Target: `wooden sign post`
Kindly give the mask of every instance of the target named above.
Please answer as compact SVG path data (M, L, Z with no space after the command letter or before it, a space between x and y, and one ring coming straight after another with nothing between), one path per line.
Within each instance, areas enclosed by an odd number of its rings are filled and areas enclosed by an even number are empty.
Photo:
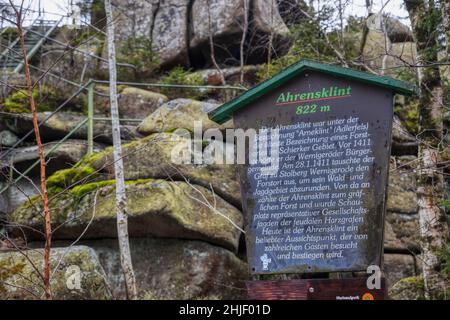
M246 224L247 257L251 274L301 274L366 271L368 266L382 266L385 204L390 151L394 93L411 94L415 91L411 85L389 78L306 60L302 60L231 101L212 111L209 116L219 124L233 117L235 127L245 130L254 129L257 133L251 145L276 144L270 168L262 162L246 163L240 170L241 191ZM365 289L365 278L350 279L295 280L286 282L268 281L256 281L248 284L250 298L286 298L297 292L296 298L313 299L317 298L336 299L340 297L379 298L385 294ZM247 158L259 156L259 150L247 154ZM327 287L338 293L326 294ZM272 295L267 292L279 292Z

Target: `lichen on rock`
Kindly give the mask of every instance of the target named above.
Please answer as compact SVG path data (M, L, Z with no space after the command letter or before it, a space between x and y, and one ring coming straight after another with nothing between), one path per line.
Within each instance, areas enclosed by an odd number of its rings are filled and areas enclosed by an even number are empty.
M236 252L243 221L240 211L203 187L193 185L183 182L170 182L163 180L146 179L148 180L127 181L126 185L127 201L127 210L129 218L129 234L133 237L153 236L204 240L228 248ZM53 239L75 239L81 235L86 239L117 238L115 207L115 196L114 181L100 181L75 187L52 198L50 202L50 209L54 228ZM21 226L14 229L19 236L23 231L29 239L42 239L42 234L31 230L42 230L43 226L41 198L35 197L30 203L26 203L9 215L10 224Z
M54 299L93 299L97 300L112 299L111 294L104 270L100 264L97 254L90 248L85 246L74 246L65 248L53 248L51 252L50 265L52 271L51 286L52 295ZM42 278L43 254L43 249L34 249L17 252L4 252L0 253L0 299L41 299L44 295ZM80 277L77 279L72 277Z
M59 140L65 138L71 132L70 138L75 139L87 139L87 124L79 126L81 122L86 120L85 116L81 114L73 112L63 112L61 111L54 114L47 112L39 112L37 115L38 122L41 123L40 128L43 142ZM1 120L7 129L16 134L22 136L33 130L33 119L32 114L20 113L22 114L3 114ZM112 130L110 121L94 121L94 137L95 141L112 145ZM124 141L130 141L135 139L139 136L135 131L135 127L128 125L121 125L121 134Z
M118 105L121 118L132 119L142 119L144 118L153 112L164 103L168 101L168 98L163 94L139 88L121 85L123 86L118 86ZM99 92L100 92L106 95L106 97L102 97L100 96L95 98L95 109L98 113L109 115L110 113L110 106L108 94L109 94L109 86L98 85L94 88Z
M404 278L395 283L389 291L389 298L396 300L425 300L424 293L424 284L422 276L414 276L412 277Z
M188 99L175 99L164 104L143 120L143 121L137 128L138 132L144 135L147 135L160 132L171 132L177 129L186 129L194 133L194 121L201 122L203 131L210 129L216 129L223 130L228 127L231 127L229 122L224 126L216 123L208 118L208 112L219 106L215 104Z
M245 281L249 279L248 266L234 254L228 250L202 241L175 239L145 238L131 238L130 242L133 265L139 289L139 298L144 299L203 299L207 297L225 299L246 299ZM107 274L115 298L125 298L124 278L120 266L120 259L117 240L113 239L105 239L103 240L89 240L84 243L93 248L98 254Z
M157 179L168 179L180 181L188 181L212 190L222 198L239 208L241 204L240 197L240 190L235 167L230 165L206 164L174 163L172 157L173 148L190 142L185 137L172 133L157 133L130 143L122 145L125 180L132 180L152 178ZM114 179L114 164L112 148L107 148L103 151L86 157L80 161L72 168L57 172L48 178L48 187L61 191L68 187L73 187L80 183L94 182Z

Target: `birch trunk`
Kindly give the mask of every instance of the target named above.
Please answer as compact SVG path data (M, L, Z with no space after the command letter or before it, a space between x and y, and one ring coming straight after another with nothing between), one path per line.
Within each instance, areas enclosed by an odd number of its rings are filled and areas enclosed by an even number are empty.
M107 21L108 64L109 62L110 92L111 118L112 126L114 167L115 171L116 187L116 205L117 227L121 264L124 274L128 299L135 299L137 296L137 290L135 277L131 257L128 230L128 222L126 198L125 187L123 162L121 146L121 142L119 116L117 94L117 79L114 33L114 27L112 13L112 9L110 0L105 0L105 9Z
M210 55L211 61L218 72L219 74L220 80L222 85L225 85L225 78L222 70L218 64L215 57L215 52L214 37L213 33L214 33L212 25L211 16L211 8L210 1L208 0L206 2L208 10L208 27L209 35Z
M240 82L242 86L244 83L244 72L245 58L244 54L246 38L247 34L248 26L248 21L249 9L248 11L249 4L249 0L243 0L244 20L242 28L242 32L243 30L240 46Z
M444 30L445 35L446 51L446 61L449 62L450 56L450 0L441 0L440 3L441 7L442 23Z
M432 0L404 1L409 14L417 48L419 62L422 66L433 64L434 65L421 68L420 77L421 96L419 103L419 150L418 187L417 192L419 211L419 218L424 281L426 298L431 299L440 298L448 285L441 274L441 266L439 254L448 244L448 228L445 213L439 202L443 199L444 178L442 168L439 167L442 153L443 125L443 89L438 64L438 33L440 21L437 17L437 8Z

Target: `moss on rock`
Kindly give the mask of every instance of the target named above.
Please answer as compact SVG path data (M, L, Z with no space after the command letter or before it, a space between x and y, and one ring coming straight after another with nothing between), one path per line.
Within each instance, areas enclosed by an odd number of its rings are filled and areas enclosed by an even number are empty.
M168 98L163 94L139 88L126 86L118 86L118 94L119 92L118 100L119 112L122 118L142 119L144 118L153 112L164 103L168 101ZM95 101L96 107L96 111L105 114L110 114L110 107L109 98L103 97L97 97ZM107 95L109 94L109 86L97 85L96 90Z
M155 178L160 178L185 181L187 180L214 191L218 195L235 206L240 208L240 190L236 170L232 165L204 164L199 165L189 164L178 164L173 162L172 151L174 147L184 144L189 140L174 133L159 133L122 145L125 179L132 180ZM111 146L100 152L86 157L81 160L72 168L57 172L48 178L48 186L51 191L60 191L70 187L89 182L95 182L114 179L114 169L113 150Z
M87 194L95 191L99 189L100 188L107 186L114 186L115 184L115 180L109 180L105 181L102 181L85 184L80 185L73 188L68 191L73 195L78 198L82 198L83 196Z
M394 107L394 111L396 115L400 118L402 123L405 127L407 131L414 135L415 135L419 132L418 127L419 120L418 103L418 99L406 98L402 97L401 100L405 102L401 103L396 103Z
M422 276L415 276L413 277L404 278L399 281L393 285L389 291L389 298L396 300L424 300L424 284Z
M133 237L142 237L149 236L199 239L220 245L236 251L243 221L240 211L206 189L199 186L195 186L182 182L170 182L162 180L144 179L126 182L127 204L129 219L129 234ZM84 232L84 238L94 239L117 237L116 226L114 180L109 180L90 183L75 187L50 199L50 210L54 227L58 226L53 235L53 239L74 239ZM24 231L29 239L42 239L42 234L31 229L42 230L43 226L41 198L37 197L23 205L9 215L9 221L13 224L30 227L15 231L19 235Z
M179 128L186 129L193 133L194 129L194 121L201 121L203 130L214 129L224 130L224 129L232 127L232 122L228 122L224 125L220 125L209 119L208 112L216 108L219 105L188 99L175 99L164 104L146 118L143 121L137 128L138 132L144 135L147 135L159 132L172 132Z
M56 172L47 179L47 186L49 195L51 196L61 192L73 186L73 184L79 182L83 182L88 179L96 179L96 170L89 166L78 166L67 169L61 170Z
M55 90L49 87L45 86L41 86L39 87L35 87L32 92L32 95L36 103L36 108L38 112L52 111L54 109L58 106L62 99L57 94ZM27 91L23 90L17 90L10 95L4 102L4 107L3 111L11 113L31 113L30 108L29 99Z

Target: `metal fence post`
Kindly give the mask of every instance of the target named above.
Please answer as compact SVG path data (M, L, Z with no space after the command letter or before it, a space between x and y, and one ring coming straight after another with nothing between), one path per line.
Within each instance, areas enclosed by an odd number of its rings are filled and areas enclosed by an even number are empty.
M94 90L95 82L91 80L88 86L88 114L87 135L87 142L88 146L87 151L87 155L91 155L93 152L94 140L93 142L94 128Z

